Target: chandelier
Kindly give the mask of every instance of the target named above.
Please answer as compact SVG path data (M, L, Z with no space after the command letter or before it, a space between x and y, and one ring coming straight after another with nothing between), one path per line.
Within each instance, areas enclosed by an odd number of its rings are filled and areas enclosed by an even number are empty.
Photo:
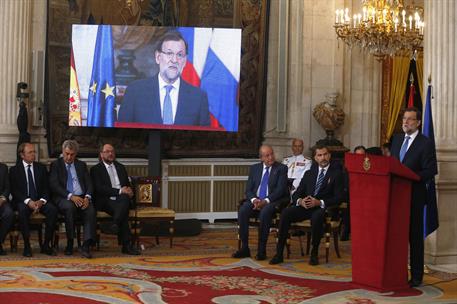
M401 55L407 52L412 52L422 48L423 35L425 23L423 21L423 8L414 5L414 0L411 5L405 6L402 0L362 0L362 12L352 14L352 18L348 8L336 10L334 26L338 39L340 39L351 48L355 46L367 51L380 61L384 60L388 56Z

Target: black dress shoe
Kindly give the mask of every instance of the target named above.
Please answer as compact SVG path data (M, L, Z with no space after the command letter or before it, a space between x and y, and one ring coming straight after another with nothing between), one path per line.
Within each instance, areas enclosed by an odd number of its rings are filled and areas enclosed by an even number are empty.
M283 263L283 257L278 255L275 255L269 262L269 264L274 265L278 264Z
M341 235L340 240L341 241L348 241L349 239L349 235L343 234L345 235Z
M92 253L91 255L89 247L83 246L80 250L81 256L85 258L90 259L92 258Z
M412 288L421 286L422 282L421 280L415 279L410 279L408 282L409 286Z
M256 260L261 261L266 260L267 258L266 254L264 253L258 253L255 257Z
M132 246L126 246L128 247L124 247L122 248L122 252L123 254L132 255L139 255L141 254L139 250Z
M311 254L309 261L309 265L310 265L314 266L319 264L318 256L316 255Z
M8 254L6 252L1 245L0 246L0 256L4 256Z
M120 233L119 232L119 226L115 223L113 223L110 227L110 229L111 233L116 234Z
M248 249L241 249L232 254L232 257L235 258L246 258L251 256L250 254L250 250Z
M24 247L23 254L24 257L32 257L32 252L30 247Z
M64 254L68 256L73 255L73 247L71 247L67 246L64 251Z
M47 255L51 256L55 256L57 255L56 251L52 248L48 246L43 246L40 252Z

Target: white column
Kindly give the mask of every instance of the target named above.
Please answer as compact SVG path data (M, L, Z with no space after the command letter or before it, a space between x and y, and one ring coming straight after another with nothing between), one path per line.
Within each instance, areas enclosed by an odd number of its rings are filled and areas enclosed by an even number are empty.
M15 152L18 135L16 121L18 110L18 103L16 100L16 86L18 82L24 82L29 83L30 77L30 55L32 0L19 0L15 1L5 0L0 0L0 20L2 20L2 25L0 29L0 93L0 161L10 163L15 160L16 154Z
M435 264L451 263L457 265L457 239L454 235L457 231L457 106L456 98L457 94L457 34L456 30L457 24L457 3L453 0L425 0L425 21L426 27L424 35L424 88L428 86L427 79L431 75L433 91L432 107L439 173L436 180L437 184L437 194L440 225L437 231L427 238L425 251L426 255L426 261Z

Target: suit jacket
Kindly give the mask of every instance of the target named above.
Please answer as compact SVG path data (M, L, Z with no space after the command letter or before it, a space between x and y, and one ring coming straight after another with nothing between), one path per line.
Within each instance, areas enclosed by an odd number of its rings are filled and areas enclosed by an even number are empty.
M109 174L103 162L99 162L99 163L91 168L90 172L92 180L94 184L94 189L95 201L96 205L98 201L104 201L109 200L110 197L115 197L119 196L119 189L112 188L110 179ZM125 166L115 160L114 163L121 187L130 186L130 184Z
M436 156L432 142L425 136L419 133L411 144L404 157L402 163L416 173L420 177L420 181L414 182L412 184L412 201L420 203L425 203L427 198L426 182L432 179L437 173L437 163ZM403 132L394 136L392 141L391 150L391 155L396 158L399 159L400 152L405 136Z
M13 197L13 201L17 204L24 203L25 199L29 198L28 194L27 179L22 160L10 169L10 174L9 172L11 188L11 193ZM50 197L49 188L48 173L46 167L42 164L38 162L33 162L33 172L36 191L37 191L38 199L42 198L48 201Z
M2 163L0 163L0 196L2 196L9 200L10 190L8 173L8 169L6 165Z
M267 198L272 202L274 202L289 196L288 185L287 173L288 169L285 165L275 162L272 166L270 170L269 178L268 183L268 194ZM245 193L246 197L249 201L253 198L257 198L257 191L261 182L262 177L263 173L263 162L251 165Z
M51 163L50 172L50 177L49 181L53 198L57 200L62 199L66 199L69 193L66 188L67 182L67 171L64 160L61 156L60 158ZM78 179L82 190L84 195L93 195L93 188L87 166L85 162L75 159L74 163Z
M118 122L129 122L155 124L163 124L159 90L158 75L151 78L143 79L132 82L128 87L125 93L124 98L119 111ZM187 83L182 78L180 84L177 109L174 124L180 125L210 126L210 120L207 95L202 90Z
M317 195L313 195L315 190L319 170L319 166L314 162L310 170L306 171L297 189L292 197L292 201L295 205L299 198L303 198L307 196L313 196L317 199L323 200L326 208L341 203L344 199L344 183L342 173L341 165L332 161L326 173L322 184Z

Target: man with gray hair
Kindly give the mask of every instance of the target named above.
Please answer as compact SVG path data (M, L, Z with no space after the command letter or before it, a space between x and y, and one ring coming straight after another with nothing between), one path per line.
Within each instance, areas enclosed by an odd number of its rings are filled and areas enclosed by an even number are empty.
M86 163L76 158L79 148L78 143L74 140L66 140L62 145L62 156L51 164L50 173L50 186L54 201L58 208L59 212L65 216L65 224L67 239L67 245L65 251L65 255L73 255L74 224L77 214L82 218L84 231L84 241L81 250L82 257L91 258L90 247L94 242L96 238L96 211L91 201L92 197L93 189Z

